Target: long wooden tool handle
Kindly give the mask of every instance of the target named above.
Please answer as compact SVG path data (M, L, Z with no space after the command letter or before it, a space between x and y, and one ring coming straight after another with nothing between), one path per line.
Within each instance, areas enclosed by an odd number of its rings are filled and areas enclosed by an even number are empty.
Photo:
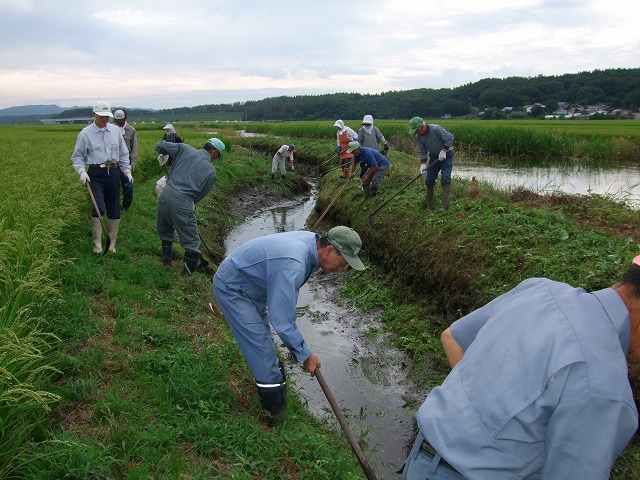
M320 370L320 367L316 367L314 374L318 381L337 418L339 423L357 458L368 480L376 480L376 476L373 470L369 465L354 435L351 431L344 416L341 411Z
M337 199L338 197L346 187L350 181L350 177L347 180L331 201L329 205L318 219L311 228L311 230L314 230L315 228L321 221L329 210L333 205Z

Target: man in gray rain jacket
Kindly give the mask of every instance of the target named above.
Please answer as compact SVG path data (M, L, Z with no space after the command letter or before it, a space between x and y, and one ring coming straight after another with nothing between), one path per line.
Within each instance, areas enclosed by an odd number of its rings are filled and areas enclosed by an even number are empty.
M195 205L214 189L217 178L215 168L212 162L223 155L225 146L223 142L217 138L209 138L200 151L184 143L174 143L163 141L156 143L156 151L161 154L170 156L173 160L167 182L158 199L158 207L157 228L162 244L162 252L163 262L167 265L171 265L172 255L172 246L177 231L180 243L185 250L183 274L189 276L195 271L200 255L199 246L200 242L195 213Z

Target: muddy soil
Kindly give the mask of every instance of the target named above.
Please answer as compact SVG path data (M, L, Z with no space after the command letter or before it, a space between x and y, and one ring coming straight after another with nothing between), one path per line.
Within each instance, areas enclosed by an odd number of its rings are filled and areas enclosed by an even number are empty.
M300 203L300 197L288 198L280 192L275 189L269 189L258 186L254 186L235 193L230 202L229 208L232 215L245 219L251 217L268 210L278 207L283 207L296 205ZM312 185L301 179L295 179L291 190L298 195L311 195Z

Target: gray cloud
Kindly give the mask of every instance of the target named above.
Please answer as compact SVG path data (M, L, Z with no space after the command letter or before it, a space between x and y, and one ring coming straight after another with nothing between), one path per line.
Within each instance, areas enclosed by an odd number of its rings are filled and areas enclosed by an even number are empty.
M100 97L119 105L158 108L251 100L272 96L353 91L368 93L415 88L453 87L488 77L551 75L607 68L636 68L640 63L640 42L633 28L627 28L629 19L640 18L640 2L633 0L612 0L605 5L596 0L495 0L448 0L447 4L404 0L371 0L307 2L284 0L278 2L219 0L207 2L195 1L138 0L114 4L93 0L41 1L31 0L0 0L0 108L21 104L56 103L62 106L89 105Z

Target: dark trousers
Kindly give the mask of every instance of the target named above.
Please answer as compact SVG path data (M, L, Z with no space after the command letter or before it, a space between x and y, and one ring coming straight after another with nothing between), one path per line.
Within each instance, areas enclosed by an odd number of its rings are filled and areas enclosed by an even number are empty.
M119 168L102 168L93 166L89 168L88 173L90 179L89 183L97 204L100 210L100 214L105 215L105 209L108 219L120 219L120 179L121 173ZM97 213L94 206L92 210L92 216L97 218Z
M120 174L120 181L122 189L123 199L123 203L126 207L126 205L130 205L133 199L133 183L128 179L126 175Z

